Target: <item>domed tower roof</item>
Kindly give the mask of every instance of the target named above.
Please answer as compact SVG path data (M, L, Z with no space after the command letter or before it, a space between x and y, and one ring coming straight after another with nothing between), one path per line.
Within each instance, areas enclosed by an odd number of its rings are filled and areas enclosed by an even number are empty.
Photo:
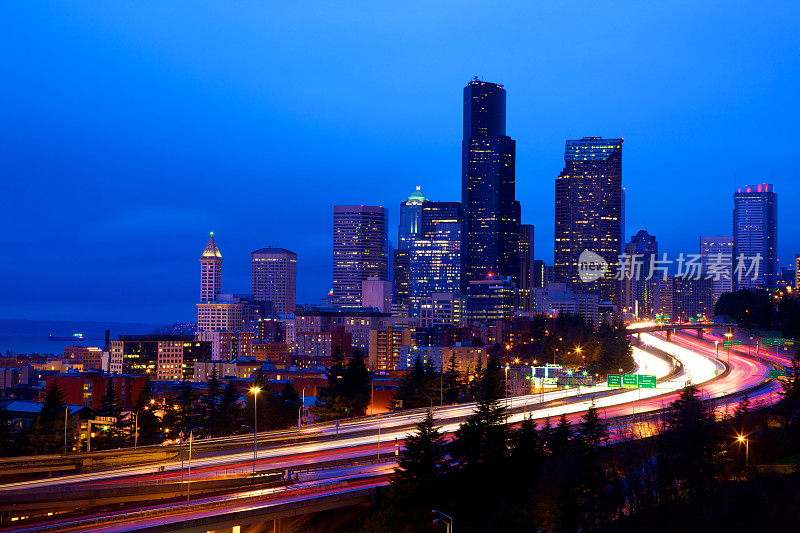
M215 242L214 237L214 233L210 231L210 237L204 249L202 254L201 259L214 258L219 259L223 258Z
M424 201L428 201L428 200L421 191L421 186L416 186L415 192L410 195L406 200L406 204L413 205L421 205Z

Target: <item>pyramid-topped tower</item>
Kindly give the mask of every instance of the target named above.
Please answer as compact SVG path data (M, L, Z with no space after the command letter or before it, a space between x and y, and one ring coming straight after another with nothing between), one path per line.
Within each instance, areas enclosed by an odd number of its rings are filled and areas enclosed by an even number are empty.
M215 241L213 232L212 232L200 258L201 268L201 303L214 301L221 290L221 272L222 256Z

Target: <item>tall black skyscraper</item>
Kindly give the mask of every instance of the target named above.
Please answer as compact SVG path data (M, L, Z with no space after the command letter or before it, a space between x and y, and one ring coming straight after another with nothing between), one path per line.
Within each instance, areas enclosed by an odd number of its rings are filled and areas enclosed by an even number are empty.
M772 289L776 288L778 271L777 248L777 196L774 185L765 183L738 189L734 196L733 227L733 290L748 288L763 288ZM739 256L743 256L744 260L740 265ZM754 258L760 256L760 260Z
M462 146L462 196L463 222L461 256L461 292L466 294L470 281L484 280L489 276L511 277L518 285L519 281L519 246L520 206L515 197L515 141L506 135L506 93L502 85L480 81L476 77L464 89L463 135Z
M565 167L557 178L555 186L555 206L554 281L564 283L577 292L588 292L598 294L600 301L611 301L620 307L620 283L614 278L617 273L618 256L623 252L623 196L621 172L622 139L605 139L598 137L585 137L579 140L567 140L565 150ZM579 276L578 259L585 250L598 255L609 265L604 277L595 281L583 282Z

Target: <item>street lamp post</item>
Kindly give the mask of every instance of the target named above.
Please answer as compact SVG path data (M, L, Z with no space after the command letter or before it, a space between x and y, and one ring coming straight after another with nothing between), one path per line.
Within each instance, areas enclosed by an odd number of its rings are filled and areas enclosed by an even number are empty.
M253 468L253 474L255 475L256 470L257 452L257 400L258 394L262 389L258 386L253 386L249 391L253 393L254 401L254 445Z
M450 516L440 511L433 509L432 512L433 514L437 514L443 517L446 520L438 519L438 518L433 521L441 521L445 522L446 528L446 533L453 533L453 518Z
M746 468L749 469L749 439L744 435L738 435L737 440L740 444L744 442L746 449Z
M506 409L508 406L508 376L509 366L510 365L506 364L505 369L505 380L504 384L505 388L505 403Z

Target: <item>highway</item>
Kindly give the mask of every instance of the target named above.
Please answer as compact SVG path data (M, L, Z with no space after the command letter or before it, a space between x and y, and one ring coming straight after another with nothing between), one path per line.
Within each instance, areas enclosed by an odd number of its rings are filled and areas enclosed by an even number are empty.
M539 421L564 415L574 424L593 403L601 412L601 417L608 419L613 439L631 436L632 414L639 417L655 414L675 400L688 382L698 385L703 397L715 401L716 410L723 411L738 403L742 391L747 390L751 401L777 402L778 381L768 379L771 366L786 364L786 358L773 355L757 360L741 350L733 350L729 356L720 352L720 361L715 360L715 345L691 335L675 332L670 343L654 333L641 333L642 344L668 354L681 363L681 371L674 373L670 364L638 347L634 347L634 357L640 374L654 374L660 378L657 389L610 389L603 384L582 392L572 389L508 398L510 424L529 416ZM286 487L237 492L194 501L181 513L210 513L228 512L242 505L271 506L297 498L314 498L311 494L328 496L339 492L383 485L394 463L381 463L350 468L344 466L314 473L313 466L321 463L380 456L392 458L425 410L365 418L340 424L338 433L329 424L321 431L323 437L313 442L298 442L259 449L255 467L258 473L286 469L305 469L298 482ZM22 491L44 491L111 487L137 483L174 483L185 479L186 464L174 461L160 465L164 469L152 466L115 469L0 485L0 494L18 494ZM253 468L253 453L248 452L222 453L192 461L192 480L250 472ZM441 430L449 439L463 420L473 412L474 404L434 408L434 416ZM121 531L131 527L133 517L125 518L127 511L90 514L75 520L85 526L99 519L111 521L95 531ZM140 507L137 512L160 513L161 505ZM306 430L309 434L320 435L320 430Z

